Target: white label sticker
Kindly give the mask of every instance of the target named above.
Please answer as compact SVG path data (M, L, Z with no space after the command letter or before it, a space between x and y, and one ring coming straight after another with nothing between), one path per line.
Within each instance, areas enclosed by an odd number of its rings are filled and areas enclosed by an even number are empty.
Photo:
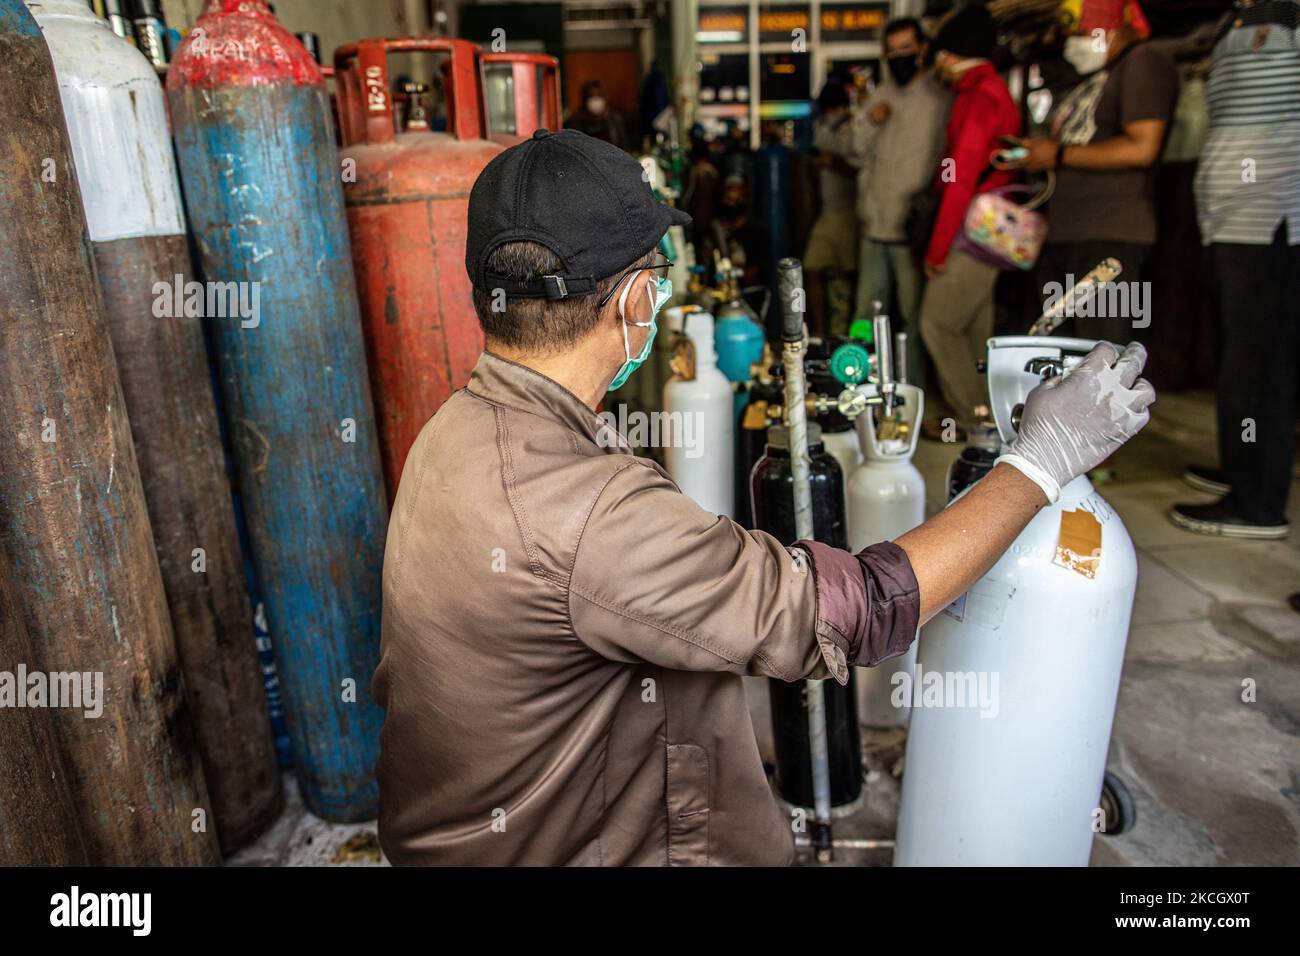
M960 623L965 621L966 603L969 592L965 592L943 609L943 612Z

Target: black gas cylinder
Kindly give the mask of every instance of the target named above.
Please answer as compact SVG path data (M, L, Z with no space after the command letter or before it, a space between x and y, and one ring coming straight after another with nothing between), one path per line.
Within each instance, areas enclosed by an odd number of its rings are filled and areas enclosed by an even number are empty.
M952 501L963 491L988 474L1001 452L1000 440L995 426L991 421L974 425L969 432L967 443L949 468L947 476L947 501Z
M748 402L739 420L736 435L735 460L735 520L746 529L755 529L751 496L751 477L754 467L765 454L767 442L768 423L767 408L772 405L781 405L783 398L783 386L780 380L770 380L751 382Z
M769 680L776 762L776 787L783 800L798 807L813 807L814 798L804 681L789 682ZM754 525L769 533L788 546L796 540L794 513L793 479L786 427L777 425L769 429L765 454L754 467L751 478ZM823 682L830 765L832 806L853 803L862 793L862 771L855 692L851 667L849 684L842 686L832 679ZM818 424L809 423L810 486L815 540L838 548L847 548L842 472L836 460L825 452Z

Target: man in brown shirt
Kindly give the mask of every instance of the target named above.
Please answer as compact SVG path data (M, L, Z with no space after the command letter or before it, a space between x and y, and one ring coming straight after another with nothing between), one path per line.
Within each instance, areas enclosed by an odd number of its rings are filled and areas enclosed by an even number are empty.
M792 822L778 810L761 767L740 675L847 680L850 666L873 664L907 650L918 625L982 575L1059 486L1099 461L1145 423L1151 387L1137 378L1145 355L1103 344L1076 372L1029 396L1014 452L963 499L912 533L854 555L811 541L790 547L699 508L651 460L635 457L595 411L608 387L624 379L647 353L665 291L653 250L669 225L688 217L655 201L635 159L579 132L539 133L490 162L470 194L466 263L488 345L470 380L427 424L410 452L393 508L384 569L383 646L373 688L386 713L379 764L381 845L396 864L784 864L793 855Z

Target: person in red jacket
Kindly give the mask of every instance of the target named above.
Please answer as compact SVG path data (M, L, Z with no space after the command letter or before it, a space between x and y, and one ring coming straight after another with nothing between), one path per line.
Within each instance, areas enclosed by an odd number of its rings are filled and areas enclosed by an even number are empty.
M962 426L976 420L975 408L987 405L986 389L975 364L982 358L993 327L993 298L997 269L952 247L974 195L1011 183L1013 174L990 167L990 156L1002 146L1001 137L1020 134L1020 115L1003 80L989 60L996 44L996 28L991 15L980 5L963 8L942 24L934 43L938 77L956 93L947 129L947 141L934 186L940 196L938 212L923 263L928 282L922 305L920 323L922 337L935 363L943 396Z

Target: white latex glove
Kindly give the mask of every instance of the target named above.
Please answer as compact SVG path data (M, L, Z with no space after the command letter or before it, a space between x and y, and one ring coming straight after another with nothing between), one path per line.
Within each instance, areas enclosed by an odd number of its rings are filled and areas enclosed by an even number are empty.
M1156 398L1153 386L1139 377L1147 358L1144 346L1132 342L1122 351L1112 343L1101 341L1074 370L1041 383L1029 393L1022 413L1018 435L1009 452L998 459L1017 468L1041 487L1050 502L1057 501L1062 486L1099 465L1146 425L1150 417L1148 407Z

